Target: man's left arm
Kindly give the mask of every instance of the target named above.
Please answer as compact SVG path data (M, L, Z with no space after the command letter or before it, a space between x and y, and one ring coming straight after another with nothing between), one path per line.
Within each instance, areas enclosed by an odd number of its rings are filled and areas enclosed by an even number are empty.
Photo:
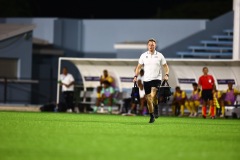
M73 77L72 75L70 79L72 81L70 83L66 85L66 87L70 87L70 86L74 85L75 81Z
M164 78L166 80L168 80L169 74L169 68L166 62L163 66L165 75Z

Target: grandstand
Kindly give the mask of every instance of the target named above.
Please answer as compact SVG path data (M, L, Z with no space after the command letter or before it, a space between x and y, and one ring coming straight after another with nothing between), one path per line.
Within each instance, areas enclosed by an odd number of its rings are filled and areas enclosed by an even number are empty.
M233 30L231 29L224 29L222 33L223 34L213 35L210 37L213 39L205 40L200 40L200 45L194 46L188 46L188 50L190 51L180 51L176 53L178 55L182 57L180 58L185 58L189 57L194 58L200 58L198 57L205 58L210 58L208 59L215 58L226 58L230 59L232 58L233 46Z

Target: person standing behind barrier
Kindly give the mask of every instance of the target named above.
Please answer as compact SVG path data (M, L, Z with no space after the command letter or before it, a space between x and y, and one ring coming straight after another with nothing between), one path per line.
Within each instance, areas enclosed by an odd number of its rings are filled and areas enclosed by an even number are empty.
M200 106L201 102L201 91L198 87L198 84L197 83L193 83L192 86L193 86L193 90L188 100L188 104L190 108L191 112L190 117L196 117L198 112L198 107Z
M169 72L169 68L167 64L166 60L162 53L156 51L156 40L154 39L149 39L147 43L147 47L148 49L146 52L142 53L138 61L138 65L137 65L133 82L136 82L141 68L144 67L144 87L147 103L150 119L149 123L153 123L158 116L158 112L157 114L156 112L154 116L154 108L158 105L154 103L158 97L156 96L158 88L161 85L162 77L166 80L168 80ZM163 76L162 74L162 66L166 74Z
M73 76L71 75L73 74L68 73L68 71L67 67L63 67L62 69L62 73L60 74L60 78L59 83L62 87L62 92L65 100L66 106L68 112L73 112L74 110L74 106L73 102L74 98L74 84L75 80Z
M199 77L198 83L198 87L202 89L202 95L201 95L203 102L202 110L202 114L203 118L206 118L207 106L209 101L209 106L211 114L211 118L213 119L215 118L214 113L213 100L213 96L212 91L215 85L215 81L212 75L208 74L208 70L209 71L207 67L203 67L202 71L203 73L203 75Z

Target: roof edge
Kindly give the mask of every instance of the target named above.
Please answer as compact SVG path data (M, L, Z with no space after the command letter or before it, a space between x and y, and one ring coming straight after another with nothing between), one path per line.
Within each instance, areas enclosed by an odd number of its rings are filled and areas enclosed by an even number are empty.
M19 24L15 25L20 27L17 28L16 26L16 29L14 29L4 32L1 34L0 35L0 41L16 36L33 30L36 28L36 25L32 24L28 25L17 25ZM8 24L0 24L0 26L5 25L6 25L6 28Z

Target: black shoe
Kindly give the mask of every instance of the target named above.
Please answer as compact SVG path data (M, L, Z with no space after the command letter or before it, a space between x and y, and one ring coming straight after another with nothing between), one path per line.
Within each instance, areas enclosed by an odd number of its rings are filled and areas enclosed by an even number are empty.
M205 115L201 116L205 119L206 119L206 116Z
M151 117L149 123L154 123L155 119L154 117Z

